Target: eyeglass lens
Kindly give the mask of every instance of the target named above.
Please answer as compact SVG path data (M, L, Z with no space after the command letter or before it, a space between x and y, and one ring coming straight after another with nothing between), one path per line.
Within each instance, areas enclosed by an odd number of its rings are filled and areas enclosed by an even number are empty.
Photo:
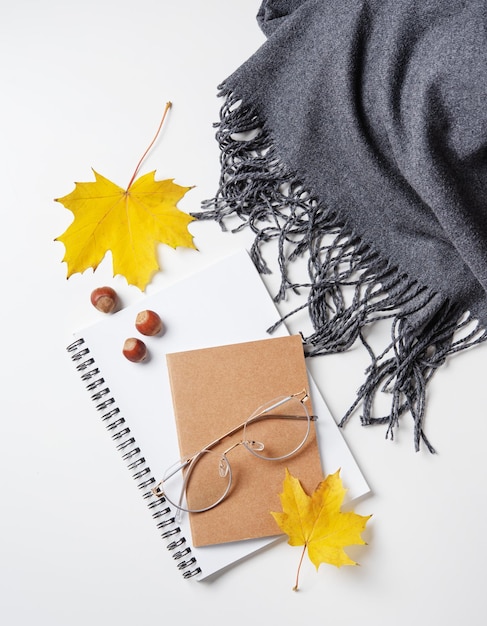
M280 399L276 399L257 409L247 422L244 429L244 442L251 442L246 444L249 450L258 457L270 460L278 460L292 455L304 444L309 432L309 420L307 410L301 401L296 397L292 397L284 402ZM262 445L252 445L252 442L257 442Z
M210 450L204 450L198 456L193 464L187 467L180 463L167 470L163 480L165 497L174 505L187 511L198 512L206 510L218 503L226 496L231 484L231 471L227 459L217 452Z

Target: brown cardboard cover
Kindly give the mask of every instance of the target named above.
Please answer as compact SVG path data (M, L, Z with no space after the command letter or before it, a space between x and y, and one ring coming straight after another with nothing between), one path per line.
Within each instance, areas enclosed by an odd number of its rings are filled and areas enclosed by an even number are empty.
M301 337L296 335L168 354L167 359L181 457L195 453L248 418L259 406L276 397L289 395L309 388ZM269 461L257 458L241 445L228 454L233 474L231 491L223 502L209 511L190 514L192 539L195 546L199 546L276 535L281 533L269 511L281 511L279 496L287 467L301 482L309 494L323 477L314 425L312 421L310 435L304 447L296 454L280 461ZM231 438L225 439L215 450L226 450L233 441L242 439L242 430ZM307 408L312 415L312 408L308 399Z

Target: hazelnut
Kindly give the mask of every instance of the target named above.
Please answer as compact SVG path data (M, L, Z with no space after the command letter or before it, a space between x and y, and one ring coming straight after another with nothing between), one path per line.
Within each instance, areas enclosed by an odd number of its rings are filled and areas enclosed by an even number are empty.
M91 302L96 309L104 313L111 313L115 308L117 304L118 299L115 290L107 286L103 286L93 290L90 297Z
M148 336L152 336L156 335L161 331L163 326L162 321L159 315L155 312L151 310L145 310L138 313L136 317L135 325L137 330L142 334Z
M129 338L125 340L122 351L124 356L130 361L136 363L142 362L146 358L147 354L147 348L144 342L137 338Z

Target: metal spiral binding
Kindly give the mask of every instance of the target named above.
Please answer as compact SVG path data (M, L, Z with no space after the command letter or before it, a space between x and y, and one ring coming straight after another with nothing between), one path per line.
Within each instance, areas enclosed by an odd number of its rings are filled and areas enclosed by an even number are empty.
M185 579L193 577L201 573L201 568L197 564L196 558L191 555L191 548L187 546L185 537L181 536L181 529L176 523L170 507L164 497L156 497L150 489L156 482L147 463L115 401L110 390L91 356L83 338L79 338L68 346L67 350L76 366L77 371L81 374L81 380L86 383L86 389L91 395L92 401L96 403L96 408L101 414L101 418L116 445L116 447L142 494L143 499L147 501L147 506L152 512L152 516L156 523L156 527L161 531L161 537L165 540L175 537L166 545ZM175 549L184 546L180 551Z

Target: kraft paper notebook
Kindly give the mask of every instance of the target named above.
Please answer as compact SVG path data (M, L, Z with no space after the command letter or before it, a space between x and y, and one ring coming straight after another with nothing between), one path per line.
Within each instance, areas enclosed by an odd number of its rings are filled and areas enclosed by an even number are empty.
M252 415L257 408L274 399L292 395L309 388L301 336L287 336L282 337L169 354L167 359L181 458L191 455L205 447L215 439L232 430ZM265 424L263 420L252 428L266 429L259 438L269 443L268 448L282 436L299 437L299 441L290 442L289 452L306 437L305 445L294 454L277 462L254 455L241 444L227 454L232 471L232 488L222 503L208 511L190 514L193 545L199 546L280 534L278 526L269 511L280 511L280 496L286 468L299 479L306 490L311 493L323 477L314 423L301 420L290 424L276 418ZM231 437L226 437L215 449L222 453L245 437L241 428ZM217 472L208 472L207 481L210 489L218 481ZM315 415L309 401L307 407L309 415ZM222 492L226 484L226 476L218 482L223 483ZM216 466L220 456L214 454ZM203 482L197 489L206 488Z
M140 301L123 309L76 333L67 350L94 406L125 466L124 473L132 478L141 495L141 504L147 509L177 568L184 577L203 580L270 544L275 538L261 538L202 547L192 546L188 514L177 523L174 509L153 494L152 490L168 466L179 457L178 441L166 360L166 354L270 338L266 331L279 317L277 310L247 252L243 250L223 259L156 293L141 297ZM369 488L314 383L310 380L313 409L320 417L316 424L324 474L330 473L341 467L341 475L351 500L368 492ZM147 362L140 364L130 363L120 353L125 338L134 335L134 318L141 309L154 309L161 317L167 329L162 336L146 338L150 356ZM282 325L271 337L289 335Z

